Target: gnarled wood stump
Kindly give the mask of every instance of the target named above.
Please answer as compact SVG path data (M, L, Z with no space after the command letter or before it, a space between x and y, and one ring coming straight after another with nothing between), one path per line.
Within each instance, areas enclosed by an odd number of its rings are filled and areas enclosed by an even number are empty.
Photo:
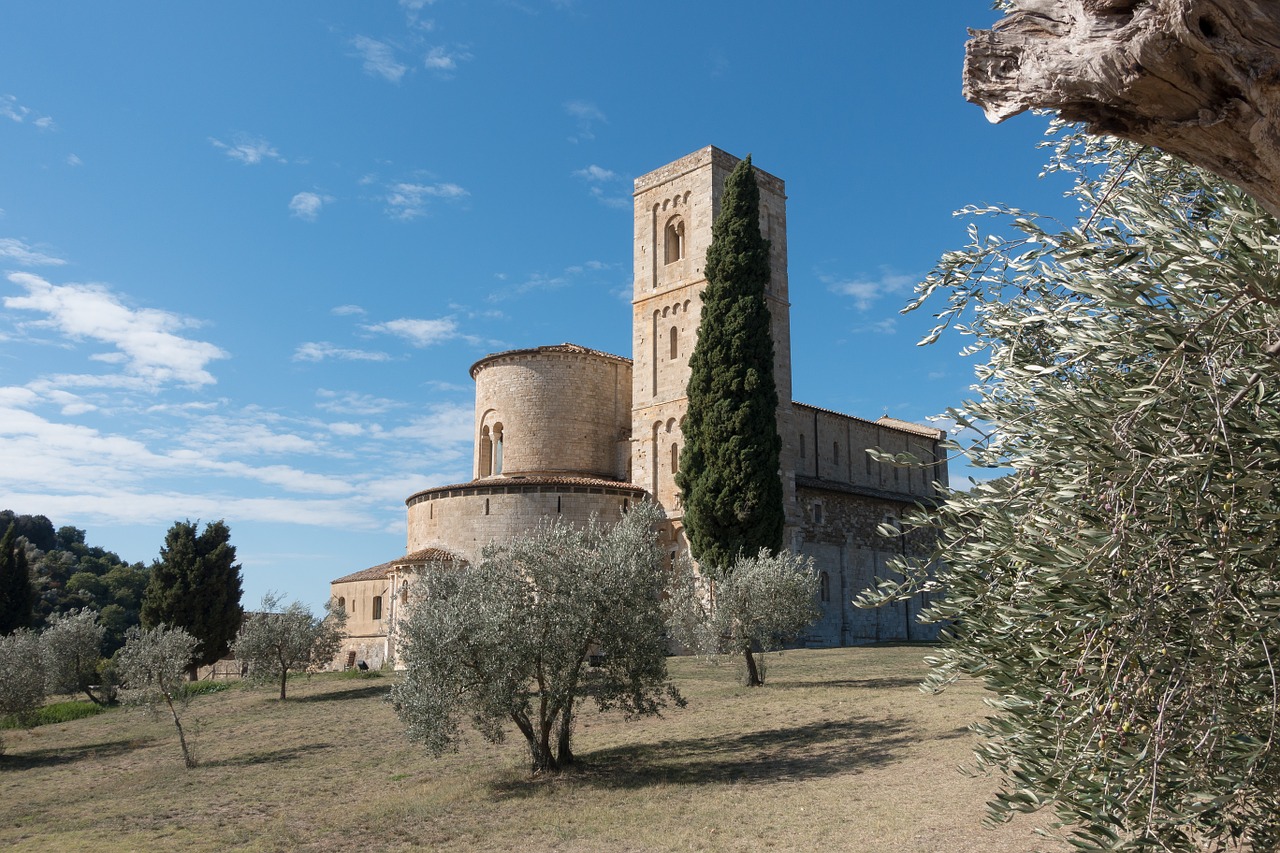
M1083 122L1090 130L1156 146L1225 177L1254 195L1273 215L1280 216L1280 0L1013 0L1013 10L987 31L970 30L964 77L964 97L982 107L990 120L996 123L1030 108L1053 108L1066 120Z

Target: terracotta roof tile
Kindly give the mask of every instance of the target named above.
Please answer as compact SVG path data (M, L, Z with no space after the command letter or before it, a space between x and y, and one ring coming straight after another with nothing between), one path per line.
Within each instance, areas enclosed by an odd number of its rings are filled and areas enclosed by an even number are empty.
M914 434L939 440L945 437L945 432L934 428L902 420L885 415L875 421L796 401L793 401L793 406L808 409L867 424Z
M587 477L528 475L493 476L462 483L445 485L422 490L410 496L406 501L409 505L428 494L463 489L487 489L500 490L506 488L553 486L618 489L643 495L645 491L643 487L623 481Z
M628 364L633 364L632 359L625 357L567 342L559 345L549 345L530 348L521 348L489 354L474 363L470 369L470 375L475 379L478 369L490 361L517 355L527 355L547 353L570 353L590 355Z
M457 556L448 551L437 548L425 548L381 564L335 579L330 583L341 583L384 579L388 577L394 568L400 566L433 562L452 562L458 560Z

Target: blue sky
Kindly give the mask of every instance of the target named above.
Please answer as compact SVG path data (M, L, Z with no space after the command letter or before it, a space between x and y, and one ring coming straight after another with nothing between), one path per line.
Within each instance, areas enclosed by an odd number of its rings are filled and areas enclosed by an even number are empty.
M999 201L1039 210L1060 205L1060 188L1037 180L1044 118L1024 116L995 128L959 92L965 30L994 20L987 1L926 0L906 19L895 4L562 0L423 0L227 2L9 3L0 8L0 506L88 529L88 541L149 563L174 519L228 520L244 568L247 603L271 588L318 606L332 578L402 554L406 496L422 488L470 479L471 363L491 351L568 341L630 355L631 179L710 143L741 156L787 181L795 399L859 416L923 419L963 400L972 375L955 339L917 349L927 318L896 313L939 255L964 243L964 224L950 214L966 204Z

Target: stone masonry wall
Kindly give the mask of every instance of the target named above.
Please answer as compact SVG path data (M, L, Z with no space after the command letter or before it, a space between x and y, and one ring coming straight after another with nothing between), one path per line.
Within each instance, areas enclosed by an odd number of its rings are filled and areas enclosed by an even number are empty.
M561 519L579 525L584 524L594 515L605 520L618 518L623 510L644 498L644 492L620 484L616 487L519 484L498 482L484 482L415 495L408 508L408 551L434 546L450 551L474 565L478 562L482 548L492 542L506 540L530 530L547 520Z
M927 542L921 532L902 537L886 538L875 532L880 524L898 522L910 504L820 488L797 486L797 497L804 514L804 525L793 533L793 547L797 552L814 558L816 570L826 574L827 599L819 602L822 616L802 640L807 646L849 645L890 640L936 640L937 626L920 626L915 619L926 600L920 595L911 601L872 610L853 608L852 599L862 590L874 587L877 579L893 576L886 564L901 553L912 557L927 557Z
M485 430L492 436L500 426L502 438L502 475L546 474L626 479L626 460L618 453L619 441L625 441L631 428L631 368L629 360L567 345L499 354L484 359L472 369L476 382L476 426L475 477L497 475L496 459L484 470ZM492 460L497 452L490 437L487 451Z

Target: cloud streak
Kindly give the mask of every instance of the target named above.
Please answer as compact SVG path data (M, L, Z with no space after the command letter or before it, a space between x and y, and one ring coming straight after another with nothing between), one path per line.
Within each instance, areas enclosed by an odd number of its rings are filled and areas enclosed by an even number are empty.
M302 220L312 222L316 221L324 205L334 201L333 197L305 191L294 195L289 204L290 211L293 216Z
M433 199L458 200L467 197L470 192L455 183L439 183L431 184L402 182L390 185L385 199L388 206L387 211L393 218L407 221L426 214L428 202Z
M223 151L228 157L245 165L257 165L268 160L283 163L287 162L273 146L266 139L239 133L233 136L232 141L226 142L212 137L208 139L214 147Z
M608 122L604 113L592 102L580 100L573 100L567 102L563 105L565 112L575 120L577 127L577 131L575 135L568 137L570 142L588 141L595 138L594 128L598 124L604 124Z
M456 321L448 318L427 319L401 318L383 323L363 326L365 330L373 333L388 334L401 338L417 348L423 348L457 338L459 334Z
M909 292L921 278L917 276L908 274L898 274L886 267L882 267L879 276L860 276L848 279L844 279L826 275L819 276L819 280L826 284L831 292L851 297L856 308L861 311L869 310L881 297L888 295L899 295Z
M392 45L360 34L352 40L352 45L363 62L363 71L371 76L376 76L397 84L408 70L408 66L398 60L396 56L396 48Z
M119 360L125 373L152 387L173 383L194 387L213 384L217 381L206 368L211 361L228 357L227 353L213 344L185 337L176 332L192 324L175 314L155 309L131 309L106 288L95 284L56 285L30 273L12 273L7 279L26 290L26 296L5 297L3 303L9 310L34 312L45 315L45 319L30 322L35 326L54 329L73 341L92 340L114 348L113 352L105 354L107 360Z
M297 347L292 357L292 361L309 362L319 362L327 360L385 362L392 358L387 353L340 347L328 342L306 342Z
M36 266L47 265L51 266L64 265L66 261L38 250L20 240L12 238L0 238L0 259L14 262L24 266Z

